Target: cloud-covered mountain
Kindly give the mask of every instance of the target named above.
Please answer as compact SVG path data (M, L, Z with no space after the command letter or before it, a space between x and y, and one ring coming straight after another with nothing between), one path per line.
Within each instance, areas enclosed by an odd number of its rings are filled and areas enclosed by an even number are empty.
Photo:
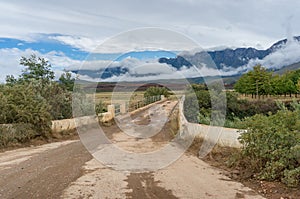
M275 68L277 69L300 61L300 46L299 42L300 40L300 36L298 37L294 37L292 41L289 41L286 39L279 41L274 44L269 48L265 50L258 50L254 48L244 48L228 49L212 51L204 52L209 54L214 62L216 66L219 70L230 71L228 70L243 69L240 71L246 70L248 66L250 67L257 63L264 65L269 68ZM191 64L186 61L182 56L178 56L175 58L169 58L171 59L164 58L160 58L158 62L163 63L171 64L173 67L178 68L185 66L190 66ZM188 60L193 63L197 62L197 60L203 56L203 52L196 52L193 56L189 56ZM285 60L290 60L290 62L283 61ZM275 61L271 62L272 58Z
M296 37L279 41L266 50L258 50L254 48L242 48L218 50L185 52L158 50L144 50L121 53L112 52L102 53L93 50L97 44L88 38L84 38L57 34L38 34L33 39L25 41L25 40L9 38L0 38L0 81L3 82L8 74L18 75L22 73L22 68L19 64L19 59L23 56L28 56L34 53L49 60L52 65L57 77L65 70L71 71L81 79L91 81L139 81L159 79L172 79L193 78L218 75L223 76L239 75L249 70L256 64L261 64L268 68L279 69L286 66L300 62L300 37Z

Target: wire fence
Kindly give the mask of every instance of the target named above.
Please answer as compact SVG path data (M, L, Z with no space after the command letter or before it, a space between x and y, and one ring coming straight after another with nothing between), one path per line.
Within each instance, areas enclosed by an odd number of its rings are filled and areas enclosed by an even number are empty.
M130 112L145 106L147 105L161 100L161 95L156 95L158 96L150 96L146 98L144 98L144 100L137 101L129 103L128 107L128 111Z
M158 96L150 96L142 100L126 102L124 103L125 107L122 107L122 105L118 103L114 103L114 108L115 114L116 116L121 114L123 112L131 112L145 106L161 100L161 95L156 95ZM121 110L122 109L124 110Z
M119 104L114 104L115 110L115 115L119 115L121 112L121 105Z

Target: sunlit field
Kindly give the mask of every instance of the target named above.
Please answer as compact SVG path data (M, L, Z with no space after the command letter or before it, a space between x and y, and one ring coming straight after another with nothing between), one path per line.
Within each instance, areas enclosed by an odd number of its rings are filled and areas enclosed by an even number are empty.
M119 101L123 101L127 99L129 99L132 101L136 101L143 100L144 96L144 91L137 91L133 93L127 92L101 92L95 93L95 102L97 103L101 101L106 104L111 104L112 100L112 96L113 98L113 102L116 103Z
M137 91L132 93L128 92L98 92L91 96L95 96L95 103L97 103L101 101L107 105L112 103L112 96L113 98L113 103L117 103L125 100L130 99L131 102L141 101L144 99L144 95L145 91ZM177 97L179 97L183 95L184 91L173 91L174 95L169 97L172 99L175 99L177 95Z

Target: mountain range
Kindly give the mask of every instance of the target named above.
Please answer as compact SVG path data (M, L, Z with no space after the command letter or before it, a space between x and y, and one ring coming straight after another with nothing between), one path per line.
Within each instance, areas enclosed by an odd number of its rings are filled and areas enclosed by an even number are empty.
M159 60L157 61L162 64L168 64L178 71L180 71L184 68L189 68L206 59L211 59L215 65L215 68L221 71L221 76L228 79L228 82L232 82L232 80L236 80L240 75L251 69L251 62L253 66L257 63L265 63L268 70L278 71L276 73L282 73L286 70L294 70L299 68L300 64L300 36L292 38L292 42L286 39L282 40L275 43L267 49L263 50L259 50L254 48L243 48L229 49L210 51L203 51L190 54L178 55L162 51L129 52L121 56L122 57L117 59L120 61L127 58L137 58L141 59L141 57L146 60L152 57ZM116 76L123 75L130 72L130 69L126 68L121 61L117 67L108 67L103 71L99 70L97 74L88 70L74 71L86 75L88 75L95 78L101 74L101 78L106 79ZM290 52L292 49L289 48L289 42L296 44L297 51ZM190 80L194 82L199 82L203 81L203 78L191 77ZM278 54L280 55L283 60L278 60ZM137 77L138 77L138 74L130 74ZM288 57L292 55L291 59ZM211 74L206 76L212 76Z
M54 34L41 34L38 38L28 41L19 39L5 38L0 38L0 60L3 74L0 74L0 79L2 82L6 75L11 73L11 71L16 71L14 75L21 74L21 69L17 64L21 56L27 56L32 53L42 56L48 59L54 67L56 73L59 75L65 70L70 71L78 75L84 76L86 81L99 81L99 79L106 81L117 81L118 77L122 77L122 81L138 81L142 79L148 80L155 76L166 80L179 78L175 71L186 75L185 77L197 82L199 78L191 68L204 60L210 60L215 65L214 70L209 70L211 66L198 66L204 76L214 76L218 71L224 77L235 79L252 68L255 64L261 64L270 70L274 70L280 73L286 70L294 70L299 68L300 64L300 36L289 39L284 39L277 42L268 48L263 50L252 48L253 47L217 50L199 51L187 53L177 51L153 50L145 50L120 53L101 53L82 46L80 42L76 43L75 41L81 41L80 38L66 35Z
M283 40L279 41L274 44L269 48L265 50L258 50L254 48L242 48L230 49L228 48L223 50L213 51L208 51L204 53L208 53L218 69L223 69L227 67L236 68L241 67L248 64L250 60L254 60L256 59L261 60L285 46L287 45L288 39ZM177 69L183 66L191 66L192 64L188 62L185 58L181 56L177 56L176 58L160 58L159 61L161 63L165 63L170 64ZM197 62L197 60L203 56L203 52L198 52L192 56L188 56L188 60L193 63ZM300 42L300 36L294 37L294 41Z

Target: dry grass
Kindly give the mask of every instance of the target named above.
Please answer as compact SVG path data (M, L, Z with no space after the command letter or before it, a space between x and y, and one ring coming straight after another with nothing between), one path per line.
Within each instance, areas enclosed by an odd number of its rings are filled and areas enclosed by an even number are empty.
M127 92L101 92L95 93L95 101L96 103L100 101L100 100L106 104L111 104L112 96L114 101L115 102L119 101L117 100L124 101L124 99L129 99L129 97L132 102L136 101L140 101L144 99L144 91L137 91L133 93ZM182 96L184 93L184 91L174 91L172 92L176 95L172 96L169 97L173 98L176 98L176 96Z
M144 92L142 91L138 91L133 93L127 92L103 92L95 93L95 101L96 103L100 101L104 102L106 104L111 104L113 98L113 102L117 103L119 101L124 101L124 99L131 99L132 101L136 101L143 100L144 94Z

